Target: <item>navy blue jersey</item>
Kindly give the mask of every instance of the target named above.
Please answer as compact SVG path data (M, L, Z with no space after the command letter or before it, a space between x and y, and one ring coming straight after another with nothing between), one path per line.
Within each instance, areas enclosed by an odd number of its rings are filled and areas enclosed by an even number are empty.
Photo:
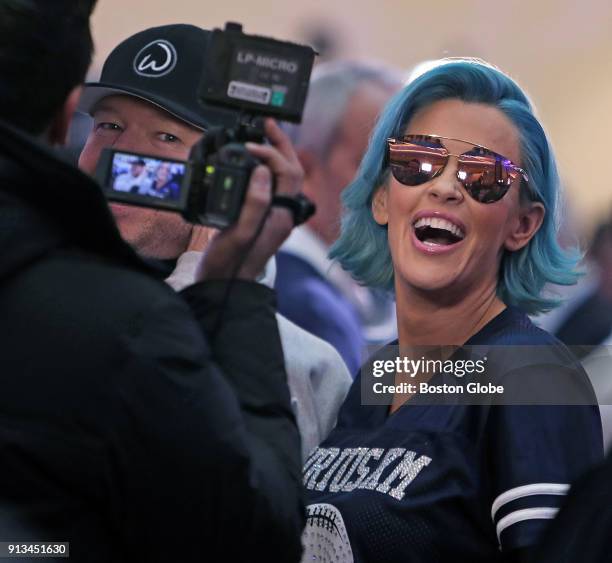
M337 428L306 460L303 476L308 502L304 561L341 562L392 562L496 561L501 551L532 546L562 503L571 483L602 457L602 437L598 406L420 405L410 401L389 416L388 406L362 406L359 377L354 383L339 416ZM551 335L534 326L521 311L508 307L465 344L475 345L542 345L551 351L551 358L567 357L569 351ZM521 370L513 364L507 367L516 377L526 365L522 358Z

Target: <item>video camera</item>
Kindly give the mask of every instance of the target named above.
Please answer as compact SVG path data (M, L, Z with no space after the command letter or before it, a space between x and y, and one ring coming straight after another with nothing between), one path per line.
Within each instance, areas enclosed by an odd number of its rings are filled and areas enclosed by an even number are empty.
M227 23L224 30L216 29L212 33L198 90L198 99L203 108L219 112L222 124L227 119L228 109L235 115L235 124L229 127L211 127L193 148L188 161L177 161L141 154L105 149L98 163L96 175L109 201L180 212L187 221L223 229L236 221L240 213L252 171L260 162L245 149L244 142L264 143L263 121L266 116L299 124L301 120L315 54L311 47L264 37L243 34L241 24ZM303 222L314 213L314 205L303 196L296 198L276 197L277 203L291 208L297 223ZM147 184L136 180L143 171L154 176L157 181ZM132 173L134 180L125 175Z

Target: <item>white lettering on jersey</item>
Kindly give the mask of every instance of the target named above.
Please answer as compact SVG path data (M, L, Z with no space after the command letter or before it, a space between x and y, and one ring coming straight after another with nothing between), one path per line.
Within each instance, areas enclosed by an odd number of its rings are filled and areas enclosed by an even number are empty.
M303 480L305 487L311 490L337 492L341 491L348 492L357 489L373 490L389 495L398 500L402 500L408 487L423 469L429 465L432 459L424 454L418 457L416 452L402 448L393 448L386 450L379 448L316 448L305 462ZM357 475L355 481L350 480ZM383 481L383 474L387 475Z

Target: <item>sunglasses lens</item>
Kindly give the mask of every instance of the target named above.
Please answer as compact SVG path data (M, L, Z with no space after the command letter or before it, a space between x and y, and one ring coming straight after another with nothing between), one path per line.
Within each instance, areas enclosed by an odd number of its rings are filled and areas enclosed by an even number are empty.
M480 203L492 203L501 199L509 189L516 175L509 162L497 155L487 154L472 154L466 153L461 156L458 177L471 197Z
M481 203L492 203L500 200L507 192L519 173L510 160L486 148L476 146L471 151L460 154L457 177L472 198ZM439 174L445 166L449 157L448 151L439 141L444 138L431 135L407 135L401 141L389 140L388 145L391 172L397 181L408 186L418 186L431 180Z
M444 166L447 159L447 154L445 149L440 147L430 147L408 142L389 143L389 159L391 171L395 179L402 184L409 186L416 186L427 182L437 175Z

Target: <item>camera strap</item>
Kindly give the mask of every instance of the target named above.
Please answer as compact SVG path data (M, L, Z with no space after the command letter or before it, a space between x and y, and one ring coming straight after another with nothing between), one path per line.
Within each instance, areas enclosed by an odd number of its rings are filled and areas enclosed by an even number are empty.
M297 226L305 222L315 213L316 209L315 205L304 194L300 193L295 196L274 195L272 201L272 205L286 208L290 210L293 216L294 225Z

